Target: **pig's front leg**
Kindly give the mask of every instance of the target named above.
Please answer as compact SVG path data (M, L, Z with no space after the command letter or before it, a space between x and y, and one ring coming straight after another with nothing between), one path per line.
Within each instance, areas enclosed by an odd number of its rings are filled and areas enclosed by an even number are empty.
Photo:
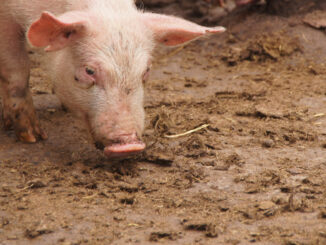
M19 29L14 24L6 23L7 25L0 26L0 86L3 109L3 117L5 129L14 129L18 139L24 142L32 143L37 141L37 139L46 139L47 135L41 130L34 108L31 94L28 87L29 74L30 70L29 61Z
M3 92L2 94L3 114L4 125L7 130L13 128L15 131L17 137L20 141L29 143L33 143L37 141L37 139L46 139L47 136L40 127L33 105L31 94L28 88L23 88L21 87L17 88L10 87L10 84L3 83L1 87Z

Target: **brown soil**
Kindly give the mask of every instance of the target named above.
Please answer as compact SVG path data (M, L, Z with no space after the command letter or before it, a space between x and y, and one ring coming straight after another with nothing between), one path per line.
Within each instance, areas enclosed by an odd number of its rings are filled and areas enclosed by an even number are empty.
M196 41L182 48L170 49L161 49L157 51L151 78L146 85L146 101L145 106L147 114L145 140L148 146L146 153L136 158L123 161L109 161L90 143L86 131L70 113L63 111L52 93L50 84L36 61L32 72L31 85L41 122L49 135L49 139L32 145L17 142L13 132L0 131L0 245L25 244L180 244L326 244L326 69L325 65L326 49L326 37L324 32L303 23L306 13L302 12L288 17L273 16L253 11L240 12L224 19L223 24L228 27L228 33ZM206 128L185 136L174 138L165 137L194 129L205 124L210 124Z

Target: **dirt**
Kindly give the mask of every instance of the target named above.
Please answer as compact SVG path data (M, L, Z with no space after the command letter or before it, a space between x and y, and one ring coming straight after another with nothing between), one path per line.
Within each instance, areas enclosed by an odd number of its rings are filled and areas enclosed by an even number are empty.
M263 11L245 10L231 14L221 21L228 29L228 33L199 40L185 46L172 49L159 48L156 52L151 77L146 85L146 127L144 138L148 146L145 154L122 161L108 161L92 144L88 137L86 129L68 112L64 111L52 93L51 84L40 67L37 54L32 54L33 66L31 84L35 102L42 125L50 136L48 140L29 145L17 142L13 132L0 131L0 245L25 244L212 244L326 244L326 71L325 67L326 47L326 37L324 31L303 23L307 15L314 12L308 10L286 17L267 14ZM205 125L201 129L183 136L178 135ZM323 3L318 11L326 11Z

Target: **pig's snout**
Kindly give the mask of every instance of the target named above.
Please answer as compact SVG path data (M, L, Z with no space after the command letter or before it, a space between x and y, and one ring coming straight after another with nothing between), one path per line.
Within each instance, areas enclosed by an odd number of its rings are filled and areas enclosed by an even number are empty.
M120 158L125 157L136 154L141 152L145 149L145 145L140 139L135 132L134 134L126 134L120 135L110 140L104 145L103 143L99 142L95 142L95 145L97 149L103 150L105 155L109 158Z
M142 104L133 103L137 105L130 109L132 103L126 103L122 97L121 101L110 101L111 108L101 108L102 111L97 113L92 117L85 117L90 132L95 144L96 148L100 149L109 158L121 158L136 154L141 152L145 149L145 145L141 139L144 126L144 114Z

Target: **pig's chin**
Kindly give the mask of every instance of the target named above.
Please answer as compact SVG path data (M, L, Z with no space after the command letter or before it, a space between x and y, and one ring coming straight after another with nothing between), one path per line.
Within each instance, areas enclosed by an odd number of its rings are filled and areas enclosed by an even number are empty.
M146 145L144 143L140 142L134 142L136 143L119 144L115 144L108 146L107 145L104 149L104 154L109 158L123 158L131 156L137 154L141 152L145 149Z

